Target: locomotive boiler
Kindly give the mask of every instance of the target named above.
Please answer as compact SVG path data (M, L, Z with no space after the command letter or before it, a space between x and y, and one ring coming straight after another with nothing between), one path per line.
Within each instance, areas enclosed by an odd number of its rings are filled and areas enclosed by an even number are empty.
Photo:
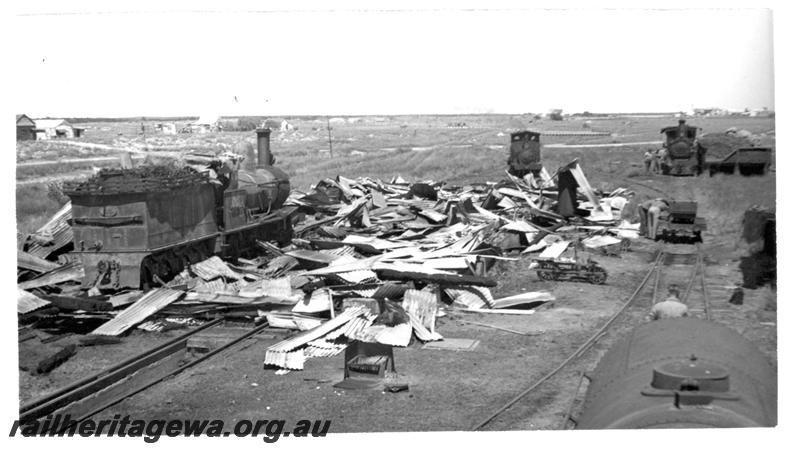
M269 130L258 130L258 167L251 171L238 170L238 159L226 166L217 161L208 167L216 172L199 171L189 166L161 165L146 165L131 169L104 169L87 181L65 185L65 193L72 201L72 224L75 252L84 266L83 288L114 289L126 287L149 287L169 280L188 266L213 255L232 258L251 255L255 250L255 240L275 241L282 245L288 243L292 237L291 216L295 208L282 206L290 192L289 178L284 172L271 165L274 161L269 148Z
M774 427L777 423L777 378L775 369L767 358L753 345L733 330L715 323L695 318L673 318L641 324L625 339L619 342L608 351L594 370L582 413L577 424L578 429Z
M661 129L660 133L664 135L665 139L663 145L666 150L666 154L664 158L660 163L663 174L678 176L686 176L699 174L703 171L705 151L697 141L698 128L693 126L688 126L684 119L680 119L678 126L672 126Z
M541 159L540 133L529 131L520 131L511 134L510 151L508 161L509 173L520 178L531 172L537 179L542 168Z

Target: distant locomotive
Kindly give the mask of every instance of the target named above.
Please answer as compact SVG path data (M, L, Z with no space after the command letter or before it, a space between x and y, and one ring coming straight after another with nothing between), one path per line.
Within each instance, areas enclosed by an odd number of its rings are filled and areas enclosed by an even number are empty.
M663 145L666 150L666 155L660 163L663 174L678 176L686 176L699 174L703 171L704 165L705 150L697 141L698 128L693 126L688 126L684 119L680 119L678 126L664 127L660 132L666 137Z
M541 159L540 133L529 131L520 131L511 134L510 152L508 160L509 173L518 177L523 177L527 174L532 173L537 179L542 168Z
M189 265L216 254L228 257L248 256L254 249L256 239L286 243L291 240L292 232L290 217L295 208L282 207L290 191L289 177L279 169L271 166L273 160L269 147L270 130L258 130L258 168L253 171L238 171L238 160L227 174L217 160L210 167L219 170L220 178L214 179L190 167L145 166L129 170L105 169L88 181L66 185L65 192L72 201L72 224L75 253L83 263L85 276L81 285L85 288L114 289L126 287L148 287L169 280Z
M777 423L777 377L775 368L757 348L733 330L715 323L695 318L662 319L640 325L628 337L614 345L604 356L594 370L581 415L578 420L577 429L774 427Z

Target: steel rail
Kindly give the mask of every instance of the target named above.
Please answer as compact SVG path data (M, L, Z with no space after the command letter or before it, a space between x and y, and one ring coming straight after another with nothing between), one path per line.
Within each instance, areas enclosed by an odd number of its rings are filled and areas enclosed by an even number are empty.
M179 374L185 370L194 366L239 343L257 334L269 326L269 323L263 323L229 342L207 353L202 356L158 377L153 379L142 385L105 404L96 408L80 417L74 420L79 421L86 419L135 395L151 387L172 376Z
M208 322L186 333L168 341L145 352L125 360L109 368L77 381L67 386L33 401L22 405L20 409L20 420L30 420L44 416L72 402L86 397L115 383L142 368L174 352L184 340L198 333L221 323L223 319L219 318Z
M663 250L659 250L655 262L631 296L626 301L600 328L575 351L556 367L529 387L525 389L485 419L471 428L472 431L477 431L484 427L528 394L537 388L586 351L603 335L611 324L634 302L656 268L660 263L663 256Z
M711 314L709 297L707 292L707 288L705 278L705 269L704 258L702 253L698 253L698 264L700 277L700 281L702 290L704 306L705 314L705 319L709 321L711 320Z
M573 420L572 413L581 390L583 383L584 379L592 380L583 370L579 373L577 385L571 399L570 404L564 416L560 429L562 430L566 430L568 426L570 421Z

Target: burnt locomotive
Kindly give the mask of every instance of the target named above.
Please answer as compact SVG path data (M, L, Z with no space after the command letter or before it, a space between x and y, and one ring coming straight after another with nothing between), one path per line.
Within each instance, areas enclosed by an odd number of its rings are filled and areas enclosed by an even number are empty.
M660 133L666 137L663 146L667 151L660 164L662 173L675 176L687 176L700 174L703 170L704 166L705 150L697 141L698 129L697 127L687 125L684 119L680 119L678 126L672 126L661 129Z
M540 133L529 131L520 131L511 134L510 152L508 160L509 173L520 178L530 173L538 178L542 168L541 159Z
M715 323L695 318L673 318L646 323L639 326L625 339L614 345L604 356L594 370L577 429L687 428L770 427L777 425L777 378L775 368L757 348L733 330Z
M148 287L169 280L188 266L213 255L228 257L247 256L253 252L256 239L284 244L291 240L292 232L290 217L295 208L282 207L290 192L289 178L283 171L271 165L274 161L269 148L269 129L257 130L258 168L252 171L238 170L238 160L226 172L220 162L208 167L219 172L219 178L213 178L190 167L145 166L129 170L106 169L87 181L66 185L64 192L72 201L72 226L74 237L74 252L83 263L85 275L81 285L85 288L114 289L126 287Z

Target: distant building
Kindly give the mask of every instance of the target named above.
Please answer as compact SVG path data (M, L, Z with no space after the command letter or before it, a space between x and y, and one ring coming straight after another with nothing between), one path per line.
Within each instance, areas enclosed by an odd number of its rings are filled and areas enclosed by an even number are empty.
M697 108L693 109L695 116L725 116L729 114L727 110L720 108L714 107L709 108Z
M17 114L16 117L16 140L36 140L36 135L35 131L36 127L35 122L25 114Z
M34 119L36 140L44 140L60 138L80 138L84 130L85 129L72 126L70 123L63 119Z
M196 121L190 124L191 131L195 133L207 133L213 131L220 131L221 129L219 118L219 116L210 115L206 116L202 116Z
M750 117L757 117L772 118L775 116L775 112L764 107L760 110L755 110L748 112Z
M155 130L163 134L171 135L175 135L177 132L177 126L173 123L159 123L155 125Z

